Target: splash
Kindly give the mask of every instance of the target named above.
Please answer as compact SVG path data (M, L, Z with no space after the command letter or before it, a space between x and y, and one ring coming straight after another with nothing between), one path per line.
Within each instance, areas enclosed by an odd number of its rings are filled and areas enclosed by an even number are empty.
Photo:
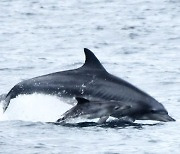
M72 107L72 106L64 102L66 101L62 99L62 100L56 97L47 95L39 94L33 94L31 95L20 95L16 98L11 100L11 103L10 103L8 108L4 114L3 111L3 105L4 104L0 103L0 119L1 121L12 120L18 120L29 121L38 122L36 121L45 122L54 122L65 112Z

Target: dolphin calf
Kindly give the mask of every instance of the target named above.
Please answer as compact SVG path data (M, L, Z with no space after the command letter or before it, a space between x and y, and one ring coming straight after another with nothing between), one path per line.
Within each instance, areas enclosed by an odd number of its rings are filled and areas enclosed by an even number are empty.
M57 122L61 122L66 120L68 119L80 117L84 117L89 119L100 118L98 122L99 123L104 123L112 114L116 112L121 113L122 116L123 114L123 112L126 111L131 108L131 106L122 102L116 101L90 101L84 98L80 97L76 97L77 103L76 105L69 110L64 113L62 118L58 119ZM119 118L119 115L118 116Z
M131 109L126 111L126 113L122 115L120 112L116 112L110 116L122 118L120 117L126 116L130 118L134 121L139 119L163 121L165 122L170 121L176 121L171 117L169 116L167 111L162 104L149 95L126 81L107 72L95 55L90 50L85 48L84 50L86 58L84 65L79 68L71 70L63 71L45 75L22 81L14 86L8 93L5 98L4 102L4 111L7 109L11 99L12 99L22 94L42 93L44 94L55 95L59 97L68 98L72 100L76 97L82 97L87 99L91 101L117 101L122 102L125 104L131 104Z

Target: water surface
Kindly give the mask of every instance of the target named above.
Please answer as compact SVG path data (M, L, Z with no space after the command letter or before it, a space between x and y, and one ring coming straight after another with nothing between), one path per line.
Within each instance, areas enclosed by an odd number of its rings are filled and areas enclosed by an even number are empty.
M165 123L142 121L138 121L133 125L125 125L121 123L108 122L106 125L97 125L93 122L89 122L77 124L59 125L46 122L52 122L70 107L61 100L53 97L40 95L35 94L31 96L21 96L13 100L6 113L3 116L1 110L0 135L0 153L30 153L95 153L99 154L120 153L140 153L144 154L155 153L179 153L180 145L180 137L179 133L180 127L180 58L180 2L177 0L133 0L115 1L99 0L83 1L79 0L63 1L52 0L50 1L38 0L40 1L32 0L27 1L19 0L0 0L0 49L0 94L6 93L17 83L25 79L53 72L80 67L84 62L84 58L83 47L91 49L97 56L108 71L134 84L154 97L166 107L170 115L176 119L177 122Z

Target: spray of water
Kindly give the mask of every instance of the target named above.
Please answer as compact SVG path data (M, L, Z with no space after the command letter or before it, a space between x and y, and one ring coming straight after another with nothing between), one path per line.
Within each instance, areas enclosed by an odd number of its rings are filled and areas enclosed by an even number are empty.
M62 114L72 107L72 106L66 103L65 102L64 100L60 100L59 98L52 96L40 94L33 94L31 95L21 95L14 99L12 99L10 104L8 108L4 114L3 111L3 103L0 103L0 119L1 121L10 120L16 120L31 121L35 122L39 121L44 122L54 122L58 119L59 119Z

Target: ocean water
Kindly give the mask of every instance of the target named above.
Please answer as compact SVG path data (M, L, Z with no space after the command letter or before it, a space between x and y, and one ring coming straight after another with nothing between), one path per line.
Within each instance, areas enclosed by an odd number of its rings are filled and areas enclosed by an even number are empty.
M114 154L121 153L136 153L140 154L169 153L180 153L180 72L180 2L176 0L125 0L121 1L109 0L81 0L61 1L53 0L49 1L39 0L30 0L26 1L20 0L0 0L0 6L0 94L7 93L14 85L23 80L49 73L80 67L84 62L84 57L83 48L88 48L93 51L107 70L109 72L128 81L151 95L164 105L170 114L177 121L168 123L148 121L137 121L133 124L126 124L114 121L109 121L105 124L101 125L97 125L94 121L83 121L73 120L68 124L60 125L53 123L59 116L72 106L55 97L37 94L20 96L12 100L8 109L4 114L0 106L0 153L5 154L32 154L43 153L47 154L72 153Z

